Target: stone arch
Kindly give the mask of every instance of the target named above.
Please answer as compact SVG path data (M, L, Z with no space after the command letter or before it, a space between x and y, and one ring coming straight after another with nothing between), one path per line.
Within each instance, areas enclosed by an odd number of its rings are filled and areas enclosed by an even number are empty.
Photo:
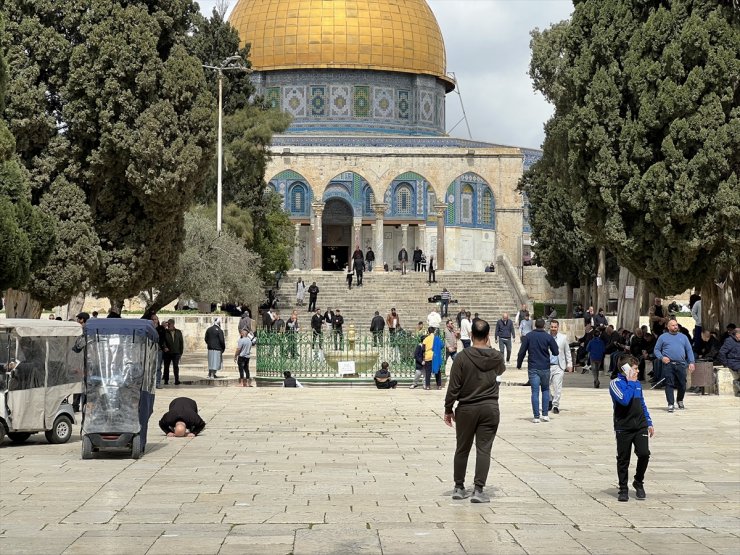
M283 209L289 214L291 218L304 218L310 216L310 205L313 199L313 191L307 179L301 174L293 170L283 170L277 174L268 181L268 186L281 195L283 199Z
M495 229L495 196L489 183L481 176L474 172L467 172L457 176L448 186L444 201L448 205L445 220L446 225L484 229Z
M427 216L426 195L431 186L428 180L422 175L413 171L407 171L396 175L385 190L383 199L386 205L386 216L425 220ZM410 206L403 204L408 202Z
M362 217L364 213L365 196L365 192L369 190L374 194L373 189L364 176L352 170L337 173L333 178L328 181L323 190L322 199L326 201L332 198L342 198L348 202L352 208L354 217Z

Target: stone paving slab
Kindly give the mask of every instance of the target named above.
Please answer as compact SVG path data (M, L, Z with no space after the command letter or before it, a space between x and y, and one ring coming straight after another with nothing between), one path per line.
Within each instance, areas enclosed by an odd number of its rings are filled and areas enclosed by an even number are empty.
M502 421L494 445L488 490L493 502L482 505L451 501L454 432L441 423L444 391L306 388L302 390L185 386L158 390L146 454L138 462L121 453L101 453L93 460L81 461L79 435L64 445L48 445L41 434L22 445L3 444L0 448L0 553L4 554L305 554L550 553L555 554L740 553L740 402L732 397L688 396L686 411L667 414L663 391L646 391L657 434L651 443L652 457L646 480L647 501L622 503L616 501L615 451L608 391L583 388L578 376L569 376L560 415L552 415L552 422L535 425L530 422L529 387L501 388ZM161 434L155 422L177 394L196 398L208 427L195 439L168 439ZM471 483L474 460L471 456L468 474Z

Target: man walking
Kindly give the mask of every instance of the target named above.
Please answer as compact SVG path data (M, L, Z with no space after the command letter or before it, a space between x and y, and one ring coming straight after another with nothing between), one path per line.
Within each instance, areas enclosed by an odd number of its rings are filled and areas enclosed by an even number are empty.
M318 339L319 349L323 348L322 336L322 325L325 319L321 314L320 308L317 308L315 313L312 317L311 321L312 335L312 347L315 351L317 341Z
M308 312L312 312L316 310L316 306L317 298L319 291L320 291L314 280L311 285L307 290L309 294L309 301Z
M333 337L334 347L335 350L343 350L343 327L344 319L341 313L340 309L337 309L332 320L331 325Z
M440 296L441 310L441 317L445 318L448 317L449 304L451 299L451 294L446 287L444 287Z
M209 378L214 379L220 378L216 374L222 367L223 352L225 351L225 341L224 334L220 326L222 320L218 317L213 318L213 325L206 330L205 336L205 340L208 351L208 360Z
M531 400L533 412L533 423L540 423L540 390L542 394L542 422L549 422L548 410L549 406L550 356L559 354L559 348L554 338L544 330L545 323L543 318L538 318L535 322L535 330L523 337L517 360L517 369L521 369L524 357L528 352L528 376L531 389Z
M400 265L402 275L405 275L407 267L408 261L408 253L405 247L403 245L398 254L398 261Z
M164 370L163 381L164 385L169 385L169 373L170 365L172 363L175 382L175 385L180 385L179 374L179 362L184 350L184 340L181 331L175 327L175 320L171 317L168 321L167 331L164 336L163 345L163 352Z
M444 422L451 427L455 421L457 445L454 458L453 476L455 484L451 499L458 500L465 499L468 495L464 485L469 453L474 439L476 443L476 461L473 493L471 499L473 503L490 503L490 498L484 491L490 465L492 445L499 425L500 415L498 403L499 389L498 377L506 371L503 354L487 346L490 329L489 324L484 320L478 319L473 327L472 332L473 345L459 354L454 360L446 394ZM457 400L457 407L453 413L453 406Z
M559 352L556 357L551 357L550 366L550 374L549 391L551 400L549 406L555 414L559 414L559 404L561 396L564 373L565 371L572 372L573 368L572 356L566 334L559 333L559 321L553 319L550 323L550 335L555 339Z
M695 372L694 354L689 341L685 335L679 332L678 322L674 319L670 319L667 324L667 333L663 333L657 340L654 350L654 356L662 361L663 375L665 382L665 393L668 405L668 412L674 412L674 387L678 390L675 400L679 409L685 409L683 400L685 395L687 374L687 365L689 372Z
M458 338L452 320L448 319L446 323L445 336L445 342L446 350L445 363L448 358L452 358L453 362L457 353L457 344Z
M368 247L368 249L366 253L365 258L366 263L368 272L372 272L375 260L375 255L372 249L372 247Z
M462 344L464 349L468 348L471 344L471 338L472 324L470 320L470 312L466 312L460 323L460 336Z
M400 319L395 307L393 307L390 312L386 317L386 324L389 329L390 339L393 340L395 339L395 335L397 331L400 327Z
M494 339L499 345L499 351L503 354L506 349L506 362L508 363L510 359L512 347L512 341L515 337L515 332L513 323L509 318L509 314L504 311L502 318L497 321L495 330Z

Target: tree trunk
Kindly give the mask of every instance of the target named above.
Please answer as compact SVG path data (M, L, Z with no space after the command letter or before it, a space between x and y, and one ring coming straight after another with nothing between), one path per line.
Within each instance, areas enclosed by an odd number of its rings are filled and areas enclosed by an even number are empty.
M109 298L110 303L111 305L109 313L115 313L121 316L123 308L124 299L115 299Z
M63 320L67 320L74 319L82 310L84 305L85 297L85 293L81 293L71 298L69 302L62 308L60 316L61 316Z
M607 312L608 304L608 289L606 281L606 255L605 248L603 247L599 249L597 273L597 294L595 312L602 308Z
M179 296L179 292L169 291L159 291L153 301L146 308L141 318L150 319L152 315L157 313L161 309L177 299Z
M633 331L639 326L640 311L642 296L643 281L640 280L625 267L621 267L619 278L619 293L617 319L617 326ZM627 287L631 287L631 294L628 299L627 292Z
M740 276L737 272L729 271L723 281L718 282L714 277L707 280L701 289L702 293L702 327L711 331L723 332L729 323L740 323Z
M573 312L573 307L574 289L573 285L569 283L567 286L567 292L566 311L565 318L572 318Z
M24 291L12 289L7 289L5 296L5 308L7 318L37 319L41 317L42 311L42 306L40 302L32 298L30 293Z
M591 283L587 276L583 275L581 278L581 304L585 312L592 303L591 298Z

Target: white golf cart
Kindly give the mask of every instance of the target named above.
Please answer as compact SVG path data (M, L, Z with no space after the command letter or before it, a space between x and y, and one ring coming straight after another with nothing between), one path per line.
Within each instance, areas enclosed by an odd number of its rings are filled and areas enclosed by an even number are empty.
M72 406L69 402L70 396L81 391L83 367L83 354L72 352L76 339L82 335L82 328L74 322L24 319L0 319L0 443L6 435L13 443L22 443L35 433L44 432L49 443L65 443L70 439L75 418Z

